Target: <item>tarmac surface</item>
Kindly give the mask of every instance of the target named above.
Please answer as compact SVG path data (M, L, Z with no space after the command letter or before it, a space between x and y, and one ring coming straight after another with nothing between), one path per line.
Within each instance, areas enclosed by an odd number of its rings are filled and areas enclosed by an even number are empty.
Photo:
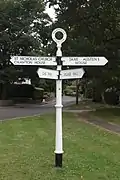
M14 106L2 107L0 107L0 120L4 120L14 118L16 118L30 116L38 115L46 113L55 112L55 99L52 100L46 103L38 104L18 104ZM75 97L73 97L63 96L63 106L65 107L71 104L74 104L75 102Z

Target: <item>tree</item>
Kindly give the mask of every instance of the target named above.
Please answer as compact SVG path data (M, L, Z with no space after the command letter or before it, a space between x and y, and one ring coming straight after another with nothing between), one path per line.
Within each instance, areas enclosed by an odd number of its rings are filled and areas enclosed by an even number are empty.
M18 80L18 77L24 77L26 76L32 78L34 75L36 71L37 67L30 68L22 67L17 67L13 66L10 62L10 57L16 55L37 55L44 54L44 46L48 43L46 38L48 30L47 26L50 21L50 19L44 12L45 8L44 1L42 0L0 0L0 81L2 90L4 95L3 94L2 98L6 98L5 92L6 90L6 85L13 82Z
M119 0L94 0L90 1L86 0L73 0L69 1L59 0L50 0L50 5L58 5L56 9L57 16L57 20L53 26L55 27L59 25L66 30L68 34L68 38L64 46L64 55L69 56L105 56L109 60L108 64L104 67L84 67L86 73L85 78L89 79L93 79L100 82L95 84L102 86L102 91L107 88L111 86L118 86L120 77L120 64L119 57L120 35L120 27L119 23L120 17L120 5Z

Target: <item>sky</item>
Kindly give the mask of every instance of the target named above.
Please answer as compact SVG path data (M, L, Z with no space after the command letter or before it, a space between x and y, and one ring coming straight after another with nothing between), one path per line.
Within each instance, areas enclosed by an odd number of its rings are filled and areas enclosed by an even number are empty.
M46 7L46 8L45 12L48 13L49 17L50 15L50 19L51 17L54 22L55 18L55 11L53 7L50 7L50 9L48 4Z

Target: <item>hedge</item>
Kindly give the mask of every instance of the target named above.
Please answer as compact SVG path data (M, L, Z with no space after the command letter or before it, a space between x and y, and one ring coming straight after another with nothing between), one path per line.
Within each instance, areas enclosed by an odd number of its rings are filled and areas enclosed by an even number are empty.
M85 92L85 94L86 98L90 99L93 98L93 89L91 88L87 88Z
M37 100L41 100L42 101L43 100L44 90L43 88L36 88L35 86L34 95L34 99Z
M104 100L107 104L112 105L118 105L119 103L119 95L114 91L110 91L112 92L105 92L104 95Z
M102 100L102 96L101 92L97 91L94 91L93 93L93 97L92 101L95 102L101 102Z
M71 96L75 96L76 92L71 89L67 88L64 90L65 95Z
M34 94L34 87L32 85L24 84L10 84L8 89L7 92L9 99L12 98L18 98L16 97L23 98L33 98Z

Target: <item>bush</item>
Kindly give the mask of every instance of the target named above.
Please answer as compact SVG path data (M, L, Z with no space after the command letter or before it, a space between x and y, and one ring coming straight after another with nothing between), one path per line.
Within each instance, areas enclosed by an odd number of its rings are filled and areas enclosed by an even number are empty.
M46 100L50 99L51 97L51 93L49 92L44 92L43 98Z
M86 97L86 98L91 99L93 96L93 92L92 88L88 88L86 91L86 95L85 93Z
M104 95L104 100L107 104L112 105L118 105L119 103L119 95L114 91L110 91L112 92L105 92Z
M74 86L70 85L72 86L67 86L66 88L73 90L71 91L76 91L76 86Z
M97 91L94 91L93 93L93 97L92 101L95 102L101 102L102 101L102 97L101 92Z
M7 91L9 99L14 98L33 98L34 92L34 87L32 85L24 84L10 84L8 90L7 89L8 93Z
M34 100L41 100L42 102L43 98L44 90L43 88L35 88L34 93Z
M66 88L64 90L64 94L70 96L72 96L74 91L75 91L75 86L66 86Z
M65 95L72 96L76 94L76 92L75 92L71 89L68 88L64 90Z

